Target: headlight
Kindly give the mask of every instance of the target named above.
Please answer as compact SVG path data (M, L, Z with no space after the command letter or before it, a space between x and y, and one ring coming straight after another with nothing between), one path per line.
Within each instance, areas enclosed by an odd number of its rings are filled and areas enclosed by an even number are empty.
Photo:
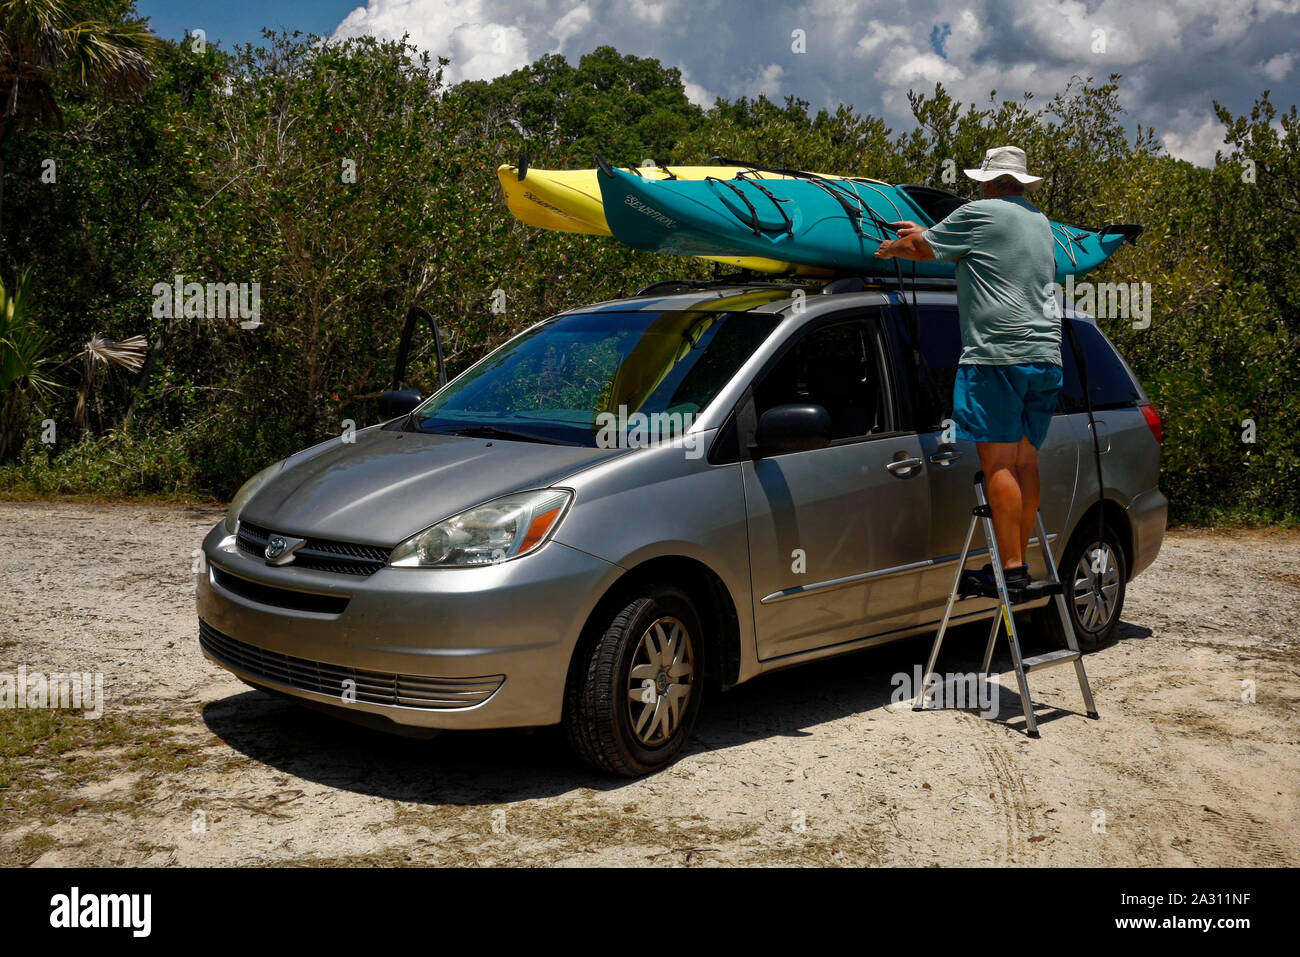
M417 534L395 548L388 563L399 567L472 566L496 564L525 554L541 545L555 528L572 498L571 491L560 489L543 489L505 496L463 512Z
M282 461L261 470L244 483L233 498L225 519L225 526L228 534L237 534L239 515L250 499L264 486L283 465Z

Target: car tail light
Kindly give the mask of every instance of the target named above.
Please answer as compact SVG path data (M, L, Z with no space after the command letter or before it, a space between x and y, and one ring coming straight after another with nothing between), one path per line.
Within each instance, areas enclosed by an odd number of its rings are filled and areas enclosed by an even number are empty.
M1157 442L1162 444L1162 423L1159 414L1153 405L1144 405L1140 407L1149 426Z

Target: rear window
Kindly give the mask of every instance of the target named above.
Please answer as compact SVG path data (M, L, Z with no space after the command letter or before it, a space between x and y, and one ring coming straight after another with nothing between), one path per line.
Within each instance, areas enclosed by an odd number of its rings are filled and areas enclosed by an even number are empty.
M920 397L924 420L934 429L952 415L952 395L961 348L960 331L956 307L920 307L922 372L928 381ZM1141 394L1120 357L1099 329L1089 322L1074 322L1073 326L1084 351L1093 406L1098 409L1133 406L1139 403ZM1063 384L1058 404L1058 413L1071 413L1085 410L1083 394L1072 348L1067 338L1062 342Z

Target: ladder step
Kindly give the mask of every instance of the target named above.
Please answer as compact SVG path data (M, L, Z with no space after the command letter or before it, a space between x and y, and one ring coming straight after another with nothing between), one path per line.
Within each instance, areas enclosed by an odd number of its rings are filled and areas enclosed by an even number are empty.
M1022 605L1054 595L1063 593L1063 585L1060 581L1040 580L1034 580L1028 588L1008 588L1008 600L1012 606ZM960 598L981 597L997 600L998 595L995 587L981 588L977 591L972 588L963 587L959 592Z
M1022 661L1023 668L1026 674L1068 662L1072 662L1081 658L1081 652L1072 650L1058 650L1039 655L1026 658Z
M1035 580L1028 588L1018 589L1008 589L1008 596L1013 605L1025 603L1057 594L1063 593L1063 585L1060 581L1042 580Z

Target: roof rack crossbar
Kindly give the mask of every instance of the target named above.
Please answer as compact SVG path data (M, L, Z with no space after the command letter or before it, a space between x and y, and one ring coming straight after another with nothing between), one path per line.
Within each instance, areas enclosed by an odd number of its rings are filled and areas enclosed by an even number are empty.
M892 291L901 291L909 289L926 290L951 290L956 288L956 279L948 277L926 277L904 278L901 284L895 276L857 275L832 277L822 288L822 293L827 295L862 291L866 289L887 288Z
M809 282L817 282L818 278L791 277L784 281L773 279L756 279L746 273L739 273L706 279L673 279L656 282L646 286L636 292L634 297L671 292L677 290L691 290L735 286L774 288L793 288L805 285Z
M706 279L669 279L649 284L636 292L635 297L685 290L695 290L734 286L773 288L801 288L820 285L820 294L829 295L880 289L897 292L909 289L924 290L952 290L956 288L956 279L951 277L926 277L904 278L901 287L894 276L880 275L845 275L825 277L811 276L795 276L759 278L748 272L739 272Z

